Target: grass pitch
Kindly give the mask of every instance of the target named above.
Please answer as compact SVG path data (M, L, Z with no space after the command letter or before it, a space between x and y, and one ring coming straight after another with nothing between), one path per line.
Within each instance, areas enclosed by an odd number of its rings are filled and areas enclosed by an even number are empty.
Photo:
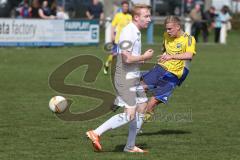
M104 160L108 159L121 160L139 159L180 160L236 160L240 159L240 120L239 116L240 110L240 69L239 38L240 32L232 31L228 37L228 45L207 44L199 43L197 46L197 55L192 63L190 74L184 84L176 90L167 106L163 105L158 107L155 121L144 124L143 129L143 133L137 139L137 144L150 151L147 155L135 154L127 154L122 152L127 136L128 126L108 132L102 136L102 145L105 152L99 153L93 152L91 146L85 137L85 132L96 127L114 114L110 112L102 117L89 121L67 122L59 119L48 109L48 102L53 95L62 95L73 100L73 104L70 109L73 113L84 112L94 107L102 101L74 95L69 95L58 93L49 87L48 82L48 77L57 67L65 62L69 59L81 55L93 55L105 61L106 54L101 44L99 46L79 47L47 48L0 48L0 91L1 95L0 106L0 159L3 160L63 160L67 159L72 160L94 160L100 159ZM113 89L109 76L103 75L102 71L99 73L96 81L92 83L85 83L81 80L85 73L86 67L80 67L73 72L66 78L65 82L77 85L82 85L114 93ZM156 56L161 50L160 37L155 37L156 45L144 45L142 49L153 48Z

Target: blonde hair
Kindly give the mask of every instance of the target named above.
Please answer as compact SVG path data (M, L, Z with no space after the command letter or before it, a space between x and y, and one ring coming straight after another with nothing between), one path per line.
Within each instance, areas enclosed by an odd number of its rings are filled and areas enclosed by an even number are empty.
M171 23L175 23L179 25L180 27L181 25L181 21L179 17L175 16L170 15L172 16L167 16L164 23L165 27L167 25L165 24Z
M140 14L140 9L146 9L150 10L152 7L148 5L144 4L135 4L134 6L133 4L132 11L131 10L132 17L133 17L137 15L139 16Z

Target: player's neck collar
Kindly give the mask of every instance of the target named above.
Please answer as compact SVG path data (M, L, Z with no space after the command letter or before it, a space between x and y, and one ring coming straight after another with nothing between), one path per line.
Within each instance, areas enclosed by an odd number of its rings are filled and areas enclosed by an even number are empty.
M137 25L136 22L133 21L131 22L134 27L136 27L136 28L140 33L140 30Z
M184 35L184 34L183 30L180 30L179 33L180 34L176 37L179 38L183 35Z

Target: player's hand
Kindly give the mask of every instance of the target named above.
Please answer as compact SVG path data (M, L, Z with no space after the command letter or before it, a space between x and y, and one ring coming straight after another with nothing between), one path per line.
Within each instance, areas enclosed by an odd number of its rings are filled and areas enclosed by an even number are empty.
M144 60L148 60L152 58L154 51L152 49L148 49L143 55Z
M161 62L161 56L166 55L166 52L165 52L161 55L157 55L157 61L160 62Z
M113 34L111 37L112 42L115 42L115 36Z
M167 61L172 59L172 55L170 55L165 52L165 53L159 56L158 59L159 57L158 61L162 63L166 62Z

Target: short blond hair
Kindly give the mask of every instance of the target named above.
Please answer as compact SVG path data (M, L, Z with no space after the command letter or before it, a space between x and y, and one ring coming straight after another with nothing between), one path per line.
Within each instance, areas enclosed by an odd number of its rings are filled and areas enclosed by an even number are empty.
M181 21L179 17L171 15L172 16L167 16L164 23L165 27L167 25L165 24L171 23L175 23L179 25L180 27L181 25Z
M148 5L144 4L137 4L133 5L131 13L133 18L135 15L138 15L139 17L140 13L140 9L144 9L142 8L150 10L152 7Z

